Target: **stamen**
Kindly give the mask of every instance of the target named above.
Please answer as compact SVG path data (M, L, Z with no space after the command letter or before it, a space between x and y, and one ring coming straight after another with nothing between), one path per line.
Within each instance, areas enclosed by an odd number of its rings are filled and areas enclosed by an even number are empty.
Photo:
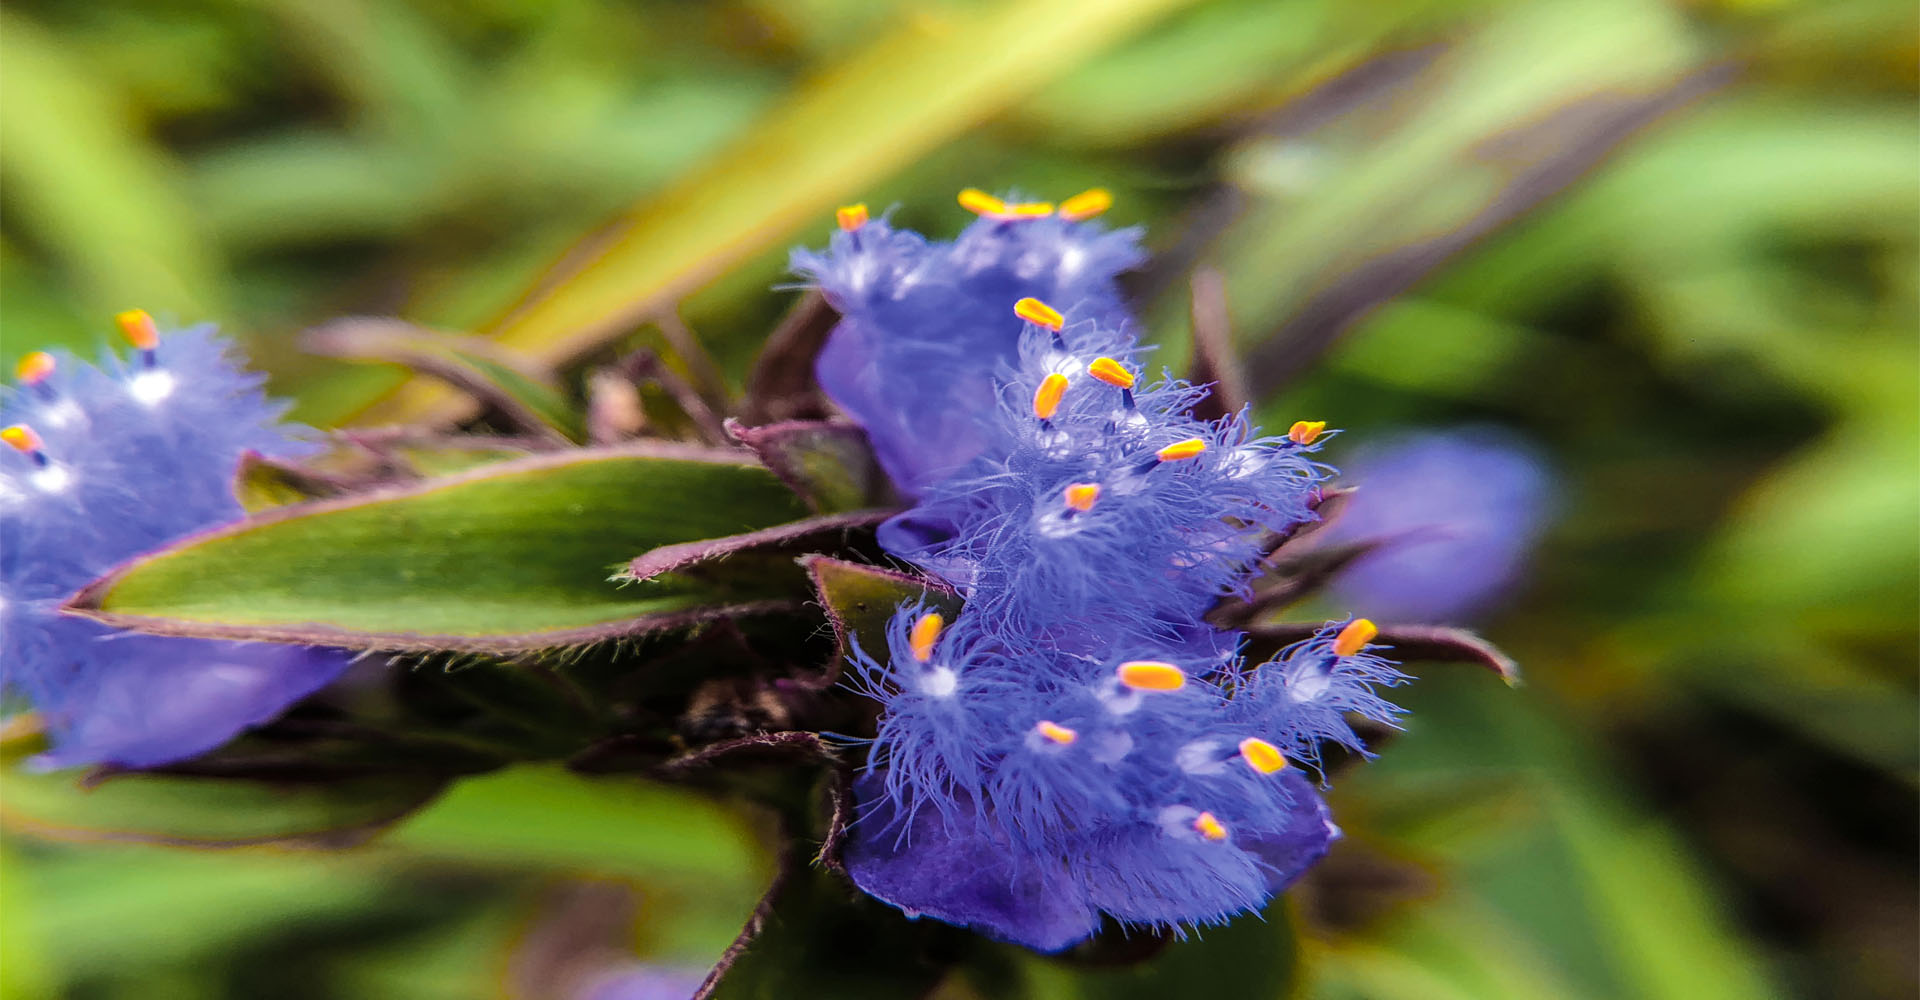
M1055 207L1052 202L1034 202L1009 205L1005 210L1005 214L1008 219L1026 219L1047 217L1054 213Z
M1136 381L1136 376L1111 357L1098 357L1088 365L1088 374L1102 382L1123 389L1131 389Z
M143 364L150 369L158 364L156 351L159 336L156 324L150 315L143 310L133 309L116 314L115 321L128 341L141 352Z
M35 351L27 354L21 358L16 367L16 374L19 382L31 386L40 386L56 369L56 359L49 353L42 351Z
M1206 839L1213 841L1220 841L1227 838L1227 828L1211 812L1201 811L1193 821L1193 829Z
M1284 755L1278 747L1261 739L1250 737L1241 741L1239 745L1240 754L1247 764L1260 774L1272 774L1285 769L1288 765Z
M1346 657L1355 655L1378 635L1378 627L1368 619L1360 618L1350 623L1341 630L1336 637L1332 647L1334 654L1339 657Z
M1043 422L1050 421L1059 408L1068 385L1067 376L1057 373L1051 373L1045 377L1035 391L1032 405L1035 416Z
M836 214L837 223L840 229L850 232L858 229L868 221L869 215L867 206L862 202L847 206L843 206L837 209Z
M958 201L961 206L979 216L999 218L1007 213L1007 205L1001 199L979 189L967 188L958 193Z
M1073 512L1083 513L1091 510L1101 492L1101 486L1093 483L1076 483L1066 486L1063 492L1064 504Z
M1078 734L1075 730L1043 719L1034 727L1041 737L1053 743L1063 746L1070 745L1078 738Z
M1208 447L1204 439L1195 437L1167 445L1156 452L1156 459L1161 462L1169 462L1194 458L1203 453Z
M1184 687L1185 675L1176 665L1158 661L1128 661L1117 667L1117 677L1122 684L1134 690L1145 691L1174 691Z
M1016 301L1014 308L1016 315L1028 322L1058 333L1064 327L1064 318L1061 313L1037 298L1027 297Z
M1060 217L1069 221L1080 221L1100 215L1110 209L1113 203L1113 195L1105 188L1093 188L1071 197L1061 203L1058 210Z
M29 456L37 468L46 468L50 461L44 449L44 442L37 432L25 424L15 424L0 430L0 441L22 454Z
M1296 444L1303 445L1311 444L1326 428L1326 421L1302 421L1294 422L1290 428L1287 437Z
M944 617L936 612L930 612L918 619L911 628L909 635L909 643L912 654L918 662L927 663L932 657L935 645L944 627Z
M1131 412L1136 406L1132 389L1136 381L1136 376L1111 357L1099 357L1088 365L1088 371L1091 376L1104 383L1114 386L1120 390L1124 407Z

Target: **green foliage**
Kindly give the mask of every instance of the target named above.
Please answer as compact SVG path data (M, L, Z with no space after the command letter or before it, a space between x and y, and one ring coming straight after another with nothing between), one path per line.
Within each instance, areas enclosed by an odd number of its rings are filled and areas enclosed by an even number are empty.
M1218 268L1268 423L1324 417L1359 441L1398 427L1475 420L1519 426L1549 449L1563 480L1562 518L1516 606L1482 630L1527 665L1529 685L1512 694L1467 671L1432 669L1409 692L1410 728L1378 763L1340 776L1332 804L1350 836L1290 907L1124 966L1020 955L847 899L828 875L796 868L771 936L729 991L793 996L823 950L886 996L952 961L939 997L1568 998L1902 994L1912 983L1911 837L1920 712L1913 676L1920 415L1914 383L1920 173L1912 105L1912 6L1885 2L1688 3L952 0L895 6L848 2L469 4L367 0L196 5L21 2L0 16L0 278L6 351L95 343L128 305L241 329L304 420L452 415L524 438L361 433L373 458L309 479L257 464L238 483L258 520L139 562L95 596L100 611L182 630L491 651L597 639L705 605L814 596L845 633L868 636L917 584L860 562L747 551L620 588L608 576L648 551L884 504L870 468L836 431L757 446L768 465L622 452L527 457L526 449L583 437L589 368L637 347L695 386L699 362L637 326L680 307L736 386L779 313L784 245L824 233L834 203L861 199L931 232L956 228L953 187L1018 185L1051 197L1104 181L1164 254L1138 285L1175 369L1189 319L1183 271L1197 259ZM711 732L782 727L760 675L769 660L831 666L826 631L801 641L744 620L521 660L403 662L391 691L360 685L211 761L249 775L0 776L0 997L539 996L506 972L540 959L538 930L557 926L611 954L701 966L719 958L773 875L757 812L735 804L794 779L676 766L673 785L592 767L655 773ZM340 353L407 365L347 367L301 355L288 332L354 313L501 336L497 344L429 338ZM598 938L553 915L543 890L611 880L641 901ZM119 843L344 842L407 815L358 849L184 851ZM287 747L342 715L382 724L301 758ZM458 778L519 756L567 759ZM407 777L367 777L367 763L405 761Z
M215 637L268 638L361 647L507 649L562 645L645 632L713 604L744 605L779 597L778 580L654 580L623 588L609 582L614 555L764 527L802 516L806 509L766 470L688 448L571 452L484 467L458 477L356 497L285 507L137 561L90 590L79 603L105 620Z

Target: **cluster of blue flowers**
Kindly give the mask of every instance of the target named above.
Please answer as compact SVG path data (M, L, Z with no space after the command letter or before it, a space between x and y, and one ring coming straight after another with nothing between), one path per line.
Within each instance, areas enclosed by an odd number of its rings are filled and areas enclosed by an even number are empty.
M1095 933L1103 918L1178 931L1257 909L1320 858L1338 832L1302 766L1316 765L1327 742L1365 753L1349 713L1390 724L1399 711L1374 692L1407 679L1368 645L1377 632L1366 619L1336 622L1268 662L1249 666L1239 654L1242 636L1209 626L1203 616L1221 597L1245 591L1269 539L1306 521L1328 469L1310 457L1325 439L1324 424L1300 421L1283 437L1261 437L1242 413L1204 422L1190 412L1207 390L1167 376L1144 379L1114 277L1139 259L1133 232L1107 232L1087 221L1110 201L1097 191L1054 205L1009 202L970 190L960 200L982 217L951 244L933 243L849 208L826 254L796 254L796 265L844 316L816 367L823 387L865 427L886 467L919 503L882 527L882 546L952 584L966 600L954 622L914 604L895 613L885 650L856 650L852 683L884 706L857 791L860 813L844 860L863 890L894 905L1045 951L1062 949Z
M117 317L137 356L130 362L108 351L98 366L39 351L20 361L16 384L0 388L0 524L0 689L14 707L23 701L37 713L52 746L37 762L49 768L100 763L142 768L180 760L219 746L244 728L270 720L292 703L336 678L350 662L346 653L293 646L173 638L127 633L58 611L77 589L129 558L243 513L232 491L235 467L246 451L288 458L312 449L277 422L282 409L262 395L259 378L237 367L227 342L206 326L161 335L150 316L135 310Z

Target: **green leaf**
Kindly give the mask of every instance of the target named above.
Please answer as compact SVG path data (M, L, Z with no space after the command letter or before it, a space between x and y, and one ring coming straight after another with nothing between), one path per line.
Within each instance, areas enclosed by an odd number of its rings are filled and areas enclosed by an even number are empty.
M233 484L233 493L245 510L250 513L334 495L343 491L341 486L296 466L268 458L249 449L241 455Z
M725 426L730 435L747 447L809 503L824 514L891 505L904 507L877 463L864 431L853 424L823 421L788 421L752 427L730 419Z
M396 774L318 782L275 782L128 772L87 779L70 772L40 774L14 769L0 784L0 824L10 831L52 839L84 841L134 841L203 848L236 847L274 843L335 846L356 841L428 802L442 787L441 777L421 774Z
M819 603L826 611L839 643L839 655L843 661L857 640L860 648L878 655L887 648L886 628L896 609L905 602L924 601L951 620L958 615L962 603L958 595L939 582L894 571L821 556L808 556L799 560L812 578Z
M568 645L682 625L730 613L777 610L800 585L797 574L768 576L727 586L670 577L622 588L607 579L621 558L665 545L749 531L807 516L806 508L764 467L739 463L734 453L656 444L615 449L570 451L486 466L450 477L360 495L281 507L211 531L125 565L89 586L70 603L73 610L116 626L164 634L302 642L360 648L506 650Z
M643 316L692 291L810 220L826 221L824 213L837 201L855 200L882 178L1024 98L1083 61L1184 4L1187 0L1014 0L979 6L951 7L904 21L898 32L877 40L763 119L739 142L594 240L593 250L552 273L491 332L501 343L546 361L578 356ZM414 382L379 411L387 419L413 420L446 403L446 396Z

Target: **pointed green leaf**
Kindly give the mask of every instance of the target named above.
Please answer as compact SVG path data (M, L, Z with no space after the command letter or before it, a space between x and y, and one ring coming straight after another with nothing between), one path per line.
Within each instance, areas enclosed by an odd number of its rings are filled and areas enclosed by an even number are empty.
M562 452L477 468L458 475L352 496L277 508L188 539L113 571L75 597L70 609L113 625L163 634L302 642L363 648L506 650L568 645L696 622L729 613L776 610L805 591L798 573L764 575L723 585L672 576L621 588L608 579L623 558L666 545L751 531L807 516L807 509L767 469L740 461L737 453L657 444L613 449Z
M896 609L902 604L923 600L950 620L959 614L962 602L957 594L939 582L894 571L821 556L810 556L800 559L813 581L818 601L825 610L839 642L839 656L843 660L857 639L860 648L876 655L887 649L886 628ZM838 676L838 660L829 676Z

